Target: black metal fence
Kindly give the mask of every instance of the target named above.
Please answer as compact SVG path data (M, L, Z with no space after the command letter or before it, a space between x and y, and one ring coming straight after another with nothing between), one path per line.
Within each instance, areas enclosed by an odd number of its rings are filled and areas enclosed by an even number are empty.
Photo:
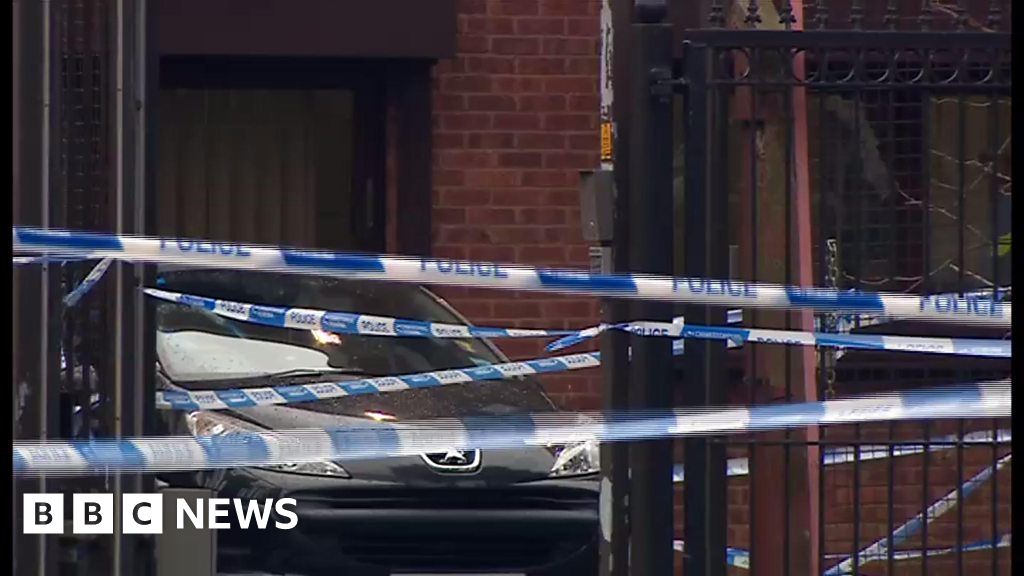
M15 132L14 223L20 225L127 233L141 231L144 181L141 159L146 152L141 131L147 111L143 64L134 58L145 39L143 1L62 0L42 3L17 3L14 8L15 82ZM13 435L16 440L142 435L153 387L136 328L143 309L137 291L143 268L113 264L99 283L74 304L64 299L79 285L97 262L69 262L14 267L14 306ZM36 536L22 534L20 492L144 492L152 489L152 480L138 475L110 475L81 479L44 478L16 480L13 497L15 528L13 574L143 574L151 541L135 536Z
M710 2L708 27L686 31L681 73L685 134L677 149L677 225L702 226L687 203L707 214L702 232L677 235L676 245L700 236L709 252L730 262L729 275L746 280L922 294L984 292L1002 300L1011 298L1010 215L1012 184L1010 117L1011 59L1007 2L857 2L806 2L802 13L789 2ZM1010 574L1010 466L1009 421L967 420L959 422L845 426L723 439L732 472L726 493L677 493L677 537L688 544L676 562L704 574L725 572L692 561L691 546L731 546L728 573L781 574ZM728 382L729 401L744 404L805 401L870 392L1009 378L1011 361L884 352L794 349L788 347L748 345L732 352L708 381ZM744 324L757 327L952 337L1009 338L1004 331L951 324L935 325L885 319L746 310ZM694 502L725 517L694 520L681 509ZM725 499L706 507L706 498ZM686 378L679 388L698 384Z

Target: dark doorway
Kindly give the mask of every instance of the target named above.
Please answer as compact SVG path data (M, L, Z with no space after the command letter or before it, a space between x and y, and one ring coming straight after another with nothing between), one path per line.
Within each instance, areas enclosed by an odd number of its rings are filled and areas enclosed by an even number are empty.
M341 250L382 250L384 245L385 183L385 119L384 76L379 65L352 60L309 58L165 56L160 64L157 182L157 234L164 236L208 237L212 239Z

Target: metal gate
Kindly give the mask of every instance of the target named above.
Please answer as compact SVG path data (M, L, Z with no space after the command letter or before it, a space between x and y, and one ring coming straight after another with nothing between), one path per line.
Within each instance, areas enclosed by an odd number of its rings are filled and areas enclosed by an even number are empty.
M1012 186L1010 116L1011 61L1008 2L810 2L802 10L797 2L745 2L710 2L707 28L685 31L681 66L685 135L677 146L676 219L688 232L676 238L676 249L729 263L729 275L743 280L927 295L980 292L998 300L1010 297L1010 215ZM729 479L727 490L703 484L684 497L685 506L701 506L704 515L677 511L677 538L686 540L686 567L700 574L721 573L701 551L730 549L729 573L780 574L1010 573L1009 421L968 421L951 424L864 425L725 438L726 452L708 466L725 468L724 458L745 459L750 473ZM1010 377L1010 361L895 353L749 346L700 378L729 384L727 401L746 404L807 401L842 395ZM764 328L939 336L1000 338L1010 335L961 325L921 325L868 316L817 315L745 310L744 324ZM680 247L696 238L700 246Z

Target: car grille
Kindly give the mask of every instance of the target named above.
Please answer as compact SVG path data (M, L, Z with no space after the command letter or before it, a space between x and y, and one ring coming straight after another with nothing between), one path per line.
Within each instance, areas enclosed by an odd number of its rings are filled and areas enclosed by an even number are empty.
M574 490L561 487L541 487L528 489L514 488L503 489L481 488L466 488L449 490L401 488L375 489L349 489L334 491L311 491L293 492L288 495L302 501L337 508L370 509L387 509L391 508L414 509L528 510L532 509L555 510L578 510L591 508L596 505L597 497L596 492L584 489Z
M545 566L568 559L596 541L598 527L596 520L597 499L595 491L544 488L431 490L403 488L382 490L377 489L290 493L300 501L300 511L306 503L322 509L380 510L465 511L479 514L485 519L488 511L592 511L596 517L593 525L579 524L551 531L507 530L484 519L475 525L447 526L442 521L414 526L396 524L377 531L347 531L337 534L325 533L307 534L323 546L338 550L345 559L360 564L400 569L521 571Z
M429 538L418 536L413 539L399 538L342 540L340 546L343 556L359 563L401 569L426 569L449 570L471 569L484 570L520 570L545 566L565 559L584 548L590 540L582 539L558 540L534 538L519 536L501 539Z

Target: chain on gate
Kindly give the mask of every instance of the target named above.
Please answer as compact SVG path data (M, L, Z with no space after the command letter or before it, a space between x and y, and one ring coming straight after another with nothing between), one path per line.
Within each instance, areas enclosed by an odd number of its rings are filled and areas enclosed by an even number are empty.
M822 351L822 366L825 382L825 400L835 399L836 367L839 349L833 347L828 347ZM825 271L825 287L831 289L838 289L839 267L838 260L838 244L836 238L828 238L826 242ZM822 331L832 333L836 332L839 324L839 315L834 312L828 312L822 315Z

